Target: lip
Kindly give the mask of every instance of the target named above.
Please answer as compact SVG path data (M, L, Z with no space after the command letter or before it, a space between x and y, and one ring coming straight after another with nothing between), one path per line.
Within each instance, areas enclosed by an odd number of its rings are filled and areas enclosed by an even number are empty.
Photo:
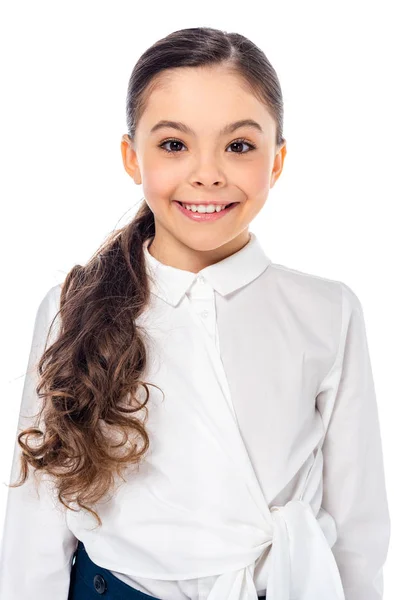
M214 199L212 200L208 200L200 201L202 200L190 201L183 201L173 200L176 202L182 202L183 204L187 204L191 205L192 204L199 205L201 204L206 205L210 204L217 205L223 205L225 206L233 202L231 201L225 201Z
M230 207L218 212L210 213L199 213L188 210L182 206L176 199L173 203L182 214L188 218L198 222L208 222L217 220L222 218L226 216L232 212L239 203L233 203Z

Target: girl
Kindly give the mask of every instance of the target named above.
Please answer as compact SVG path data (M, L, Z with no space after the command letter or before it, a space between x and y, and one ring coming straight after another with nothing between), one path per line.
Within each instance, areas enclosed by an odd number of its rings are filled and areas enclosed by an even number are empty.
M138 61L130 77L127 101L128 133L120 141L124 167L136 184L143 184L145 199L131 223L112 234L85 266L74 265L62 285L50 288L38 308L24 389L11 476L13 481L21 467L20 480L9 487L1 561L0 596L2 600L93 600L101 595L112 600L258 600L379 600L383 593L382 569L387 553L390 527L377 408L362 308L358 297L346 284L273 263L249 228L282 171L286 151L281 88L275 71L261 50L244 36L204 27L175 31L149 48Z

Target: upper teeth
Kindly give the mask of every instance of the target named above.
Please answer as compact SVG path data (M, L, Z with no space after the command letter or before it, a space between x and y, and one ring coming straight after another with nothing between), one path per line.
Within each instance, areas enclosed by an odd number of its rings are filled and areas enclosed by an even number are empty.
M207 213L218 212L224 209L227 205L216 205L212 204L206 205L186 204L182 203L182 204L186 209L191 210L194 212L204 213L207 212Z

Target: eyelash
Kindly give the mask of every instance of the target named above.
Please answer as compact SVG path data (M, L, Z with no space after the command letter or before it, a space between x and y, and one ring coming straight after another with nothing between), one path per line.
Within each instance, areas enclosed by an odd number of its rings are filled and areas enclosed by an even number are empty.
M245 139L244 138L240 138L235 140L230 143L228 147L235 143L243 143L247 144L250 148L248 151L244 152L231 152L232 154L243 155L248 153L256 149L256 146ZM175 138L168 138L159 144L159 147L163 150L169 154L177 154L182 152L178 151L168 150L162 146L169 142L177 142L183 145L184 145L182 141Z

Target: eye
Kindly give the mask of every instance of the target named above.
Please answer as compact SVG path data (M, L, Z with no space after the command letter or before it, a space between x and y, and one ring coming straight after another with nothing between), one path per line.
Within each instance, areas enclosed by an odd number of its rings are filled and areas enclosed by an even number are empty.
M255 149L256 147L252 144L244 139L239 139L232 142L231 143L228 147L230 146L237 145L241 146L244 144L248 146L249 146L249 150L245 152L235 152L233 153L240 154L246 154L251 151Z
M160 148L170 154L176 154L180 153L179 151L168 149L164 147L167 144L180 144L184 146L183 142L179 140L174 138L170 138L162 142L159 146ZM235 145L241 146L244 144L250 147L246 152L239 152L235 151L232 153L239 154L245 154L257 148L254 145L244 139L238 139L231 142L228 147Z
M164 147L164 145L169 143L178 144L178 145L180 144L184 145L182 142L176 139L169 139L164 141L158 146L161 148L165 151L171 154L175 153L179 153L174 150L168 150L168 149Z

